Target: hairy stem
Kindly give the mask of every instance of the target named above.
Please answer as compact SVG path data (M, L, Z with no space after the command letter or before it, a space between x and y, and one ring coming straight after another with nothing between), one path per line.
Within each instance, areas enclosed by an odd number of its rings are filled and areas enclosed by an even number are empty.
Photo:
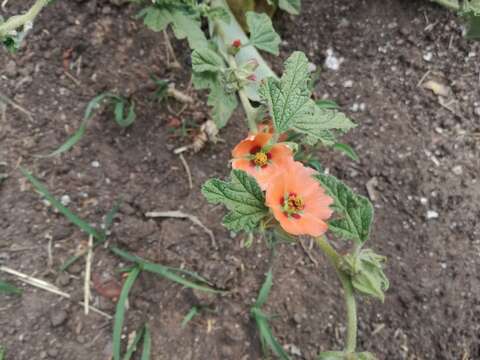
M432 0L432 1L437 3L442 6L451 10L457 11L460 10L460 5L458 0Z
M344 292L346 308L347 326L347 336L345 350L348 353L355 353L357 337L357 321L356 304L353 287L350 280L349 276L347 275L339 268L340 256L330 244L325 236L315 238L317 244L327 257L335 268L336 271L343 288Z
M23 15L16 15L11 17L5 22L0 25L0 37L7 35L10 32L15 30L29 22L32 22L34 19L40 12L51 0L37 0L33 6Z

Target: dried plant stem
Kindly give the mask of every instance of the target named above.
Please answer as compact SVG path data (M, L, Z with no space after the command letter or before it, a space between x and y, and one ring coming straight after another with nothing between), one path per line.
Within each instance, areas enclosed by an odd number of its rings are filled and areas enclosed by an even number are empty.
M181 152L179 155L179 157L185 169L187 176L189 185L189 189L193 189L193 184L191 172L188 164L185 158Z
M335 268L338 276L343 288L345 297L347 321L347 336L345 350L348 353L355 353L357 337L357 319L356 304L353 287L350 279L339 267L340 256L330 244L325 236L321 236L315 238L317 244L324 253Z
M94 236L90 235L88 245L86 259L85 277L84 286L84 307L85 315L89 315L90 288L91 271L91 267L93 256L93 237Z
M22 281L28 284L41 289L55 294L64 298L71 299L71 295L62 291L54 285L40 279L35 278L12 269L4 266L0 266L0 271L4 272L17 277ZM112 319L112 316L100 310L90 306L91 310L107 318L108 319ZM80 306L85 304L83 302L79 302Z

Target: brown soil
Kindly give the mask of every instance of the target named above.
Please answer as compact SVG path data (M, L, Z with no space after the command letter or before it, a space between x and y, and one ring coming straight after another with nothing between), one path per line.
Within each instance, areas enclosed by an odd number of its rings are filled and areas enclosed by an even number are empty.
M145 87L150 73L175 82L180 90L189 91L189 52L184 43L174 42L183 71L167 69L163 36L144 29L133 17L136 10L133 6L116 6L114 1L58 1L40 16L25 48L14 57L0 50L0 92L33 113L31 119L9 105L0 127L0 161L6 162L9 177L0 187L0 263L54 283L78 299L82 295L84 263L74 265L66 277L55 269L86 240L85 235L45 204L20 175L18 165L28 168L58 196L67 195L71 198L70 208L97 225L119 196L124 202L115 221L110 241L152 261L197 271L218 286L233 289L226 297L209 297L151 275L143 275L134 287L125 324L128 335L147 321L153 333L154 359L261 359L261 349L249 311L269 265L269 250L259 241L249 249L241 248L241 237L230 234L220 224L224 209L208 205L198 189L210 177L227 175L230 148L246 134L240 110L220 136L226 141L208 146L199 153L186 156L193 175L194 190L190 190L181 161L172 151L190 139L172 136L168 117L182 105L153 102L151 88ZM304 50L314 64L322 65L328 47L345 60L338 71L323 70L315 95L336 100L359 125L345 140L355 147L362 160L355 164L335 152L321 152L324 166L364 194L370 179L377 179L376 221L370 245L390 258L386 272L392 283L385 302L361 301L359 315L359 348L374 352L382 359L480 359L480 248L479 115L479 64L480 45L462 39L460 22L444 10L422 1L379 0L365 1L304 1L302 16L277 15L274 22L284 41L280 59L272 59L276 70L292 50ZM343 305L334 272L316 248L310 252L319 265L315 265L300 245L279 245L274 265L274 286L265 310L277 316L272 325L281 343L299 348L304 359L314 359L320 350L340 349L344 336ZM85 317L82 307L27 285L21 298L0 296L0 344L8 349L7 359L26 360L45 358L103 360L111 356L112 322L94 314ZM120 130L105 110L91 124L85 137L73 150L58 158L40 159L33 157L56 148L78 127L86 104L94 95L108 89L136 98L138 117L132 128ZM196 215L215 233L219 248L213 248L207 235L184 219L148 220L144 214L152 210L179 210ZM119 278L115 270L124 264L102 248L95 251L93 271L96 276ZM452 104L443 107L434 93L417 85L424 75L450 86ZM190 92L198 101L180 116L199 124L209 115L201 94ZM73 71L78 83L64 75L63 54L71 48L71 61L82 59L80 74ZM184 328L179 325L191 306L208 304L213 311L204 312ZM92 304L113 315L115 304L94 291ZM8 2L8 14L27 7L28 1ZM53 267L49 269L47 245L53 239ZM427 211L435 211L439 218L427 219Z

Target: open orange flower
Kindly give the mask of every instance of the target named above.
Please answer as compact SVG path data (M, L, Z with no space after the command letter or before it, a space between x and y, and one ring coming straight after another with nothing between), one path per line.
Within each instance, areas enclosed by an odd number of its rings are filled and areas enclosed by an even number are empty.
M332 211L329 207L333 202L332 198L325 194L324 190L320 185L312 176L315 172L313 169L305 167L300 162L290 162L286 167L284 172L277 176L270 184L266 192L266 204L270 207L273 212L274 216L279 222L282 228L287 232L294 235L304 235L319 236L323 234L327 231L328 227L326 220L330 218Z
M246 139L242 141L233 149L232 154L234 159L232 163L233 168L245 171L254 177L259 184L262 190L266 190L270 182L274 180L283 170L288 163L293 161L292 150L285 145L281 144L267 145L272 137L272 134L262 132L255 135L251 135Z

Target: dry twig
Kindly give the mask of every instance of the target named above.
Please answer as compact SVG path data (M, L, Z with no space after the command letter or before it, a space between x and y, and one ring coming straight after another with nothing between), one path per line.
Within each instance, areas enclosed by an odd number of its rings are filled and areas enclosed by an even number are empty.
M61 290L54 285L40 279L35 278L12 269L4 266L0 266L0 271L4 272L17 277L23 282L46 291L50 292L67 299L71 299L71 295ZM89 306L93 311L109 319L113 318L112 316L92 306ZM77 303L81 305L85 305L82 301Z
M196 216L179 211L165 211L161 212L147 212L144 216L151 218L161 218L165 217L176 218L184 218L188 219L203 229L209 236L213 247L217 248L215 237L212 231L203 224Z
M191 172L188 164L185 158L181 152L179 155L179 157L184 167L187 174L189 186L190 189L193 189L193 184Z
M84 307L85 315L89 315L90 288L91 271L91 267L93 256L93 237L94 236L90 235L88 244L86 260L85 276L84 287Z

